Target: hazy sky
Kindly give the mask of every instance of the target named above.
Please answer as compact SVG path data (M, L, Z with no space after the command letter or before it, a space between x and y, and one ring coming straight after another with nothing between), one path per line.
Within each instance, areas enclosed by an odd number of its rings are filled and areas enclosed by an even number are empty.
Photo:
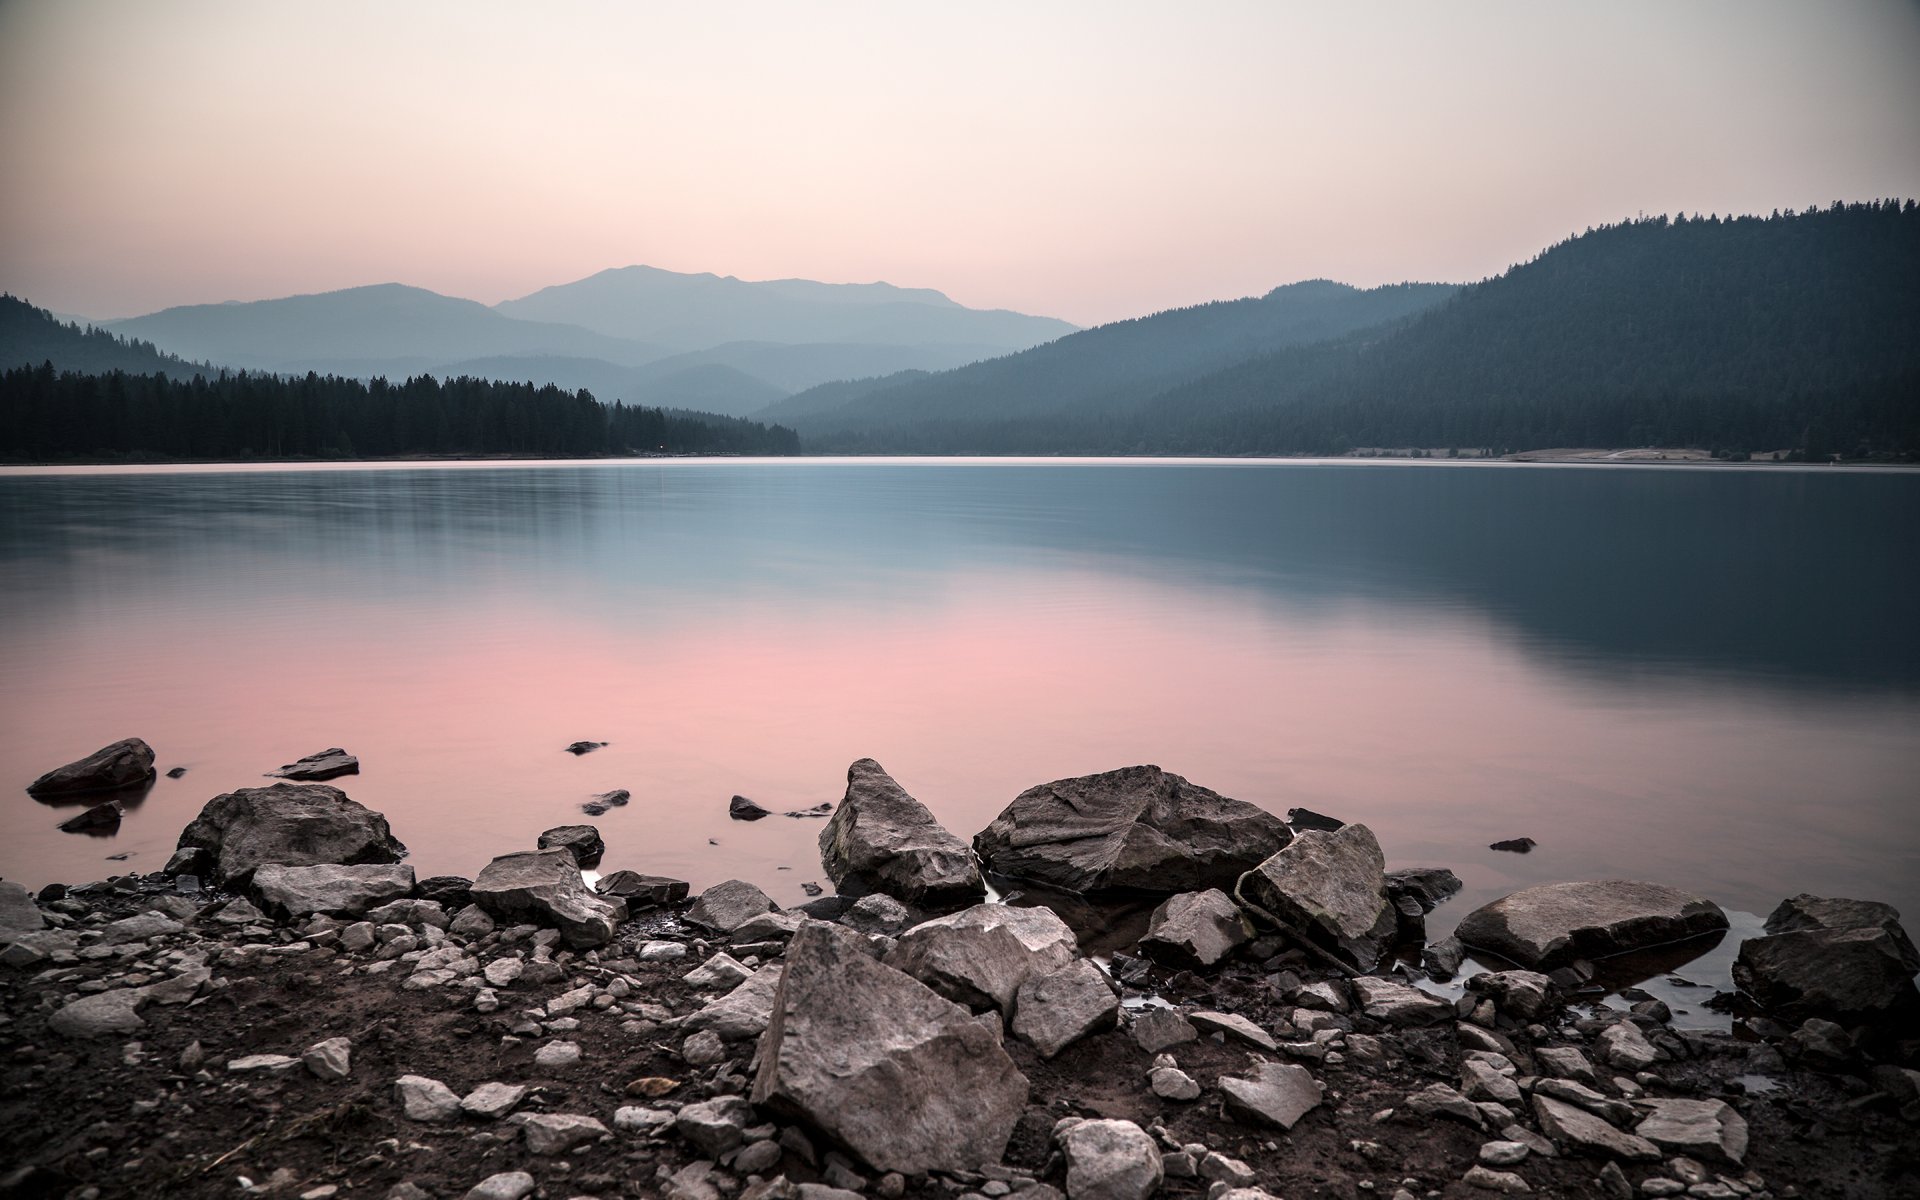
M690 4L0 0L0 287L61 311L110 318L166 306L399 281L492 302L629 262L763 279L790 276L937 287L968 305L1017 308L1089 323L1324 276L1359 283L1485 277L1586 226L1647 211L1751 211L1920 192L1920 3L1825 0L1626 3L988 3Z

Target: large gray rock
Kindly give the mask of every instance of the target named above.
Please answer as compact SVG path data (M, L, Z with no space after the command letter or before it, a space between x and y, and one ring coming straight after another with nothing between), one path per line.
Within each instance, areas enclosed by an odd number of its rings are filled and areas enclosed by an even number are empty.
M278 783L266 787L242 789L212 798L180 835L179 849L202 848L211 855L215 880L228 887L243 885L257 867L270 864L301 866L321 864L361 865L399 862L408 849L392 835L384 816L353 801L338 789L327 785Z
M104 747L83 758L54 769L42 775L27 787L29 793L38 797L58 797L110 791L143 785L155 780L154 751L143 739L129 738Z
M494 858L481 872L470 888L473 902L496 918L524 921L558 928L569 945L579 949L597 946L612 940L619 924L628 916L624 900L599 896L587 888L572 854L562 849L513 853Z
M1467 945L1490 951L1530 969L1551 970L1583 958L1596 958L1637 950L1728 929L1728 921L1720 907L1699 896L1657 883L1619 880L1549 884L1525 888L1474 911L1459 924L1455 935Z
M1668 1152L1742 1165L1749 1138L1747 1122L1731 1106L1720 1100L1656 1099L1642 1102L1640 1106L1650 1110L1634 1129L1636 1134Z
M764 913L780 911L778 907L759 887L742 880L728 880L706 889L685 916L686 922L717 933L729 933Z
M823 869L839 889L851 884L863 889L880 891L917 906L936 909L971 903L984 897L985 889L980 869L966 843L942 827L927 808L908 793L873 759L860 759L849 766L845 797L818 837Z
M974 841L975 850L989 871L1080 893L1118 891L1166 895L1229 886L1239 875L1285 846L1292 835L1282 820L1251 804L1227 798L1149 764L1038 785L1020 794Z
M1660 1150L1647 1139L1619 1130L1603 1118L1566 1102L1536 1092L1532 1099L1535 1116L1542 1132L1563 1146L1592 1155L1638 1161L1656 1161L1662 1157Z
M1103 972L1088 959L1078 959L1051 973L1030 978L1018 988L1011 1026L1013 1033L1035 1046L1042 1056L1050 1059L1072 1043L1088 1035L1117 1025L1120 1009L1119 1000Z
M1213 967L1253 938L1253 929L1244 912L1225 892L1214 889L1171 896L1157 907L1150 918L1148 933L1140 942L1141 952L1154 960L1176 967Z
M1309 830L1244 874L1236 885L1235 896L1277 919L1284 927L1357 969L1370 970L1393 945L1397 912L1386 896L1384 884L1384 856L1374 835L1364 824L1349 824L1336 831Z
M802 925L790 943L771 1023L759 1046L759 1066L751 1097L755 1104L777 1115L806 1121L878 1170L917 1174L932 1170L974 1170L984 1163L999 1163L1028 1098L1028 1083L1000 1045L996 1025L978 1019L909 976L874 959L864 936L811 920Z
M540 850L561 849L570 853L581 868L591 868L599 863L605 852L604 842L596 827L589 824L579 824L551 828L541 833L535 844Z
M1741 945L1732 968L1733 981L1769 1014L1796 1024L1815 1017L1847 1024L1878 1024L1893 1017L1920 1014L1920 997L1913 980L1914 969L1905 957L1909 948L1884 926L1843 929L1809 929L1746 940Z
M413 868L402 864L287 866L269 863L254 870L251 886L262 908L284 920L318 914L340 917L356 917L365 914L369 909L409 895L416 884Z
M1840 898L1825 898L1802 894L1783 901L1765 921L1765 933L1778 934L1819 929L1883 928L1888 932L1903 961L1915 972L1920 972L1920 955L1901 924L1899 911L1889 904Z
M1324 1089L1305 1067L1294 1064L1259 1062L1243 1077L1221 1077L1218 1082L1227 1115L1256 1124L1269 1124L1288 1131L1307 1112L1321 1103Z
M1055 1135L1067 1164L1066 1185L1067 1200L1146 1200L1159 1188L1165 1176L1161 1154L1153 1138L1130 1120L1063 1120Z
M37 932L47 927L47 920L30 893L22 885L9 881L0 881L0 941L9 940L7 935Z
M1061 969L1075 958L1078 939L1060 917L1047 908L982 904L918 925L902 934L885 959L888 965L916 978L947 998L977 1010L993 1007L1011 1015L1017 990L1029 979Z
M359 771L358 759L337 746L301 758L267 774L291 780L318 782L346 775L356 775Z
M783 970L781 963L764 965L725 995L684 1018L680 1028L689 1033L709 1029L725 1041L741 1041L760 1036L768 1027Z

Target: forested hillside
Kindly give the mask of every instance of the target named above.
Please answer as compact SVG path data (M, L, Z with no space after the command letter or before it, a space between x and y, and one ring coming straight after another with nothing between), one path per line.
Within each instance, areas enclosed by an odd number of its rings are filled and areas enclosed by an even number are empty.
M1692 446L1735 454L1764 450L1909 456L1920 449L1920 208L1910 201L1849 205L1761 218L1646 218L1588 231L1401 324L1265 354L1164 390L1130 411L1089 417L1047 412L982 423L933 416L909 426L876 422L817 435L804 424L810 450L960 453L1337 453L1363 446L1484 447L1503 451L1551 447Z
M160 373L187 379L210 368L159 351L149 342L125 339L99 327L83 328L75 323L60 321L48 312L10 294L0 296L0 368L51 362L57 370L87 372L124 371L134 373Z
M395 384L310 375L296 380L243 372L181 380L155 375L61 373L45 365L0 373L0 459L15 461L198 460L399 457L430 455L529 455L563 457L644 453L795 454L800 447L791 430L732 418L672 414L656 409L602 404L589 393L463 378L441 382L426 376Z

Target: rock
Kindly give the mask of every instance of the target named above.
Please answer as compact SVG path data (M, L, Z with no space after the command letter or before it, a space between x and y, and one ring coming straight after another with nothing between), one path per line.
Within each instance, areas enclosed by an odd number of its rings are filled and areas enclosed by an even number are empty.
M540 1047L534 1054L534 1062L537 1067L548 1071L564 1069L579 1062L583 1055L582 1049L577 1042L561 1040L551 1042Z
M838 916L836 921L846 927L866 934L893 937L925 919L925 915L884 893L876 892L853 901Z
M1461 890L1464 883L1449 869L1428 867L1403 869L1385 872L1384 885L1389 898L1409 897L1416 901L1423 912L1429 912Z
M1497 851L1526 854L1539 844L1529 836L1499 841L1489 845L1489 849Z
M461 1110L468 1115L487 1120L497 1120L508 1116L525 1096L528 1090L525 1086L502 1083L495 1081L479 1085L460 1101Z
M536 844L539 850L564 850L571 854L578 866L589 869L599 863L605 851L604 843L596 827L586 824L552 827L539 835Z
M240 1074L263 1073L279 1073L289 1071L301 1065L301 1059L286 1055L274 1054L253 1054L231 1060L226 1063L226 1069L229 1073Z
M316 782L359 773L359 763L356 757L336 746L304 757L267 774L291 780Z
M884 960L889 966L913 976L947 998L975 1009L995 1007L1012 1014L1017 991L1027 980L1059 970L1075 959L1077 937L1060 917L1047 908L981 904L916 926L903 934Z
M1422 1116L1442 1115L1452 1117L1476 1128L1484 1127L1484 1119L1478 1107L1457 1090L1445 1084L1435 1083L1408 1095L1405 1102L1407 1108Z
M462 1200L523 1200L533 1193L537 1185L533 1176L523 1170L493 1174L466 1192Z
M1226 893L1216 889L1172 895L1153 911L1146 936L1140 942L1141 952L1149 958L1175 967L1204 968L1216 965L1253 938L1253 929L1244 912Z
M1311 830L1330 832L1343 828L1346 822L1304 807L1294 807L1289 810L1285 822L1296 832Z
M1547 1075L1576 1081L1591 1087L1599 1084L1597 1073L1587 1056L1578 1049L1571 1047L1536 1047L1533 1052L1536 1060Z
M675 1132L706 1156L715 1159L744 1144L746 1127L756 1123L753 1108L738 1096L724 1096L681 1108L674 1122Z
M558 928L569 947L590 948L612 941L618 926L627 916L624 901L597 896L585 886L572 853L565 850L543 850L498 856L482 870L472 886L473 902L499 920L527 921Z
M1528 969L1549 970L1583 959L1598 958L1728 929L1728 920L1718 906L1698 896L1660 884L1620 880L1545 884L1520 890L1472 912L1461 923L1455 933L1465 944L1494 952Z
M1555 1141L1581 1152L1632 1161L1657 1161L1662 1157L1658 1148L1648 1140L1619 1130L1602 1118L1565 1102L1536 1093L1531 1100L1540 1129Z
M684 919L689 923L717 933L729 933L762 913L779 911L778 906L759 888L742 880L729 880L705 889Z
M1485 1100L1500 1103L1517 1103L1522 1098L1518 1086L1512 1079L1484 1061L1470 1058L1461 1062L1462 1090L1466 1097L1476 1101Z
M580 756L604 747L609 744L605 742L583 741L575 741L564 748L565 752Z
M600 878L593 887L601 894L618 897L624 900L633 911L679 903L689 895L690 886L686 881L638 873L628 870L618 870Z
M1256 806L1228 798L1153 766L1140 766L1043 784L1021 793L973 842L980 859L993 872L1080 893L1123 891L1164 895L1230 886L1241 874L1285 846L1293 835L1283 822Z
M36 932L47 928L48 922L45 914L37 905L32 894L20 884L9 881L0 881L0 941L9 940L9 935Z
M1460 969L1467 955L1466 949L1457 937L1450 936L1437 942L1430 943L1422 950L1421 965L1430 977L1438 981L1450 980Z
M1218 1082L1227 1115L1256 1124L1267 1123L1288 1130L1307 1112L1321 1103L1324 1089L1305 1067L1294 1064L1261 1062L1254 1065L1245 1077L1221 1077Z
M1237 1014L1201 1010L1187 1014L1189 1021L1202 1033L1220 1033L1271 1052L1278 1050L1278 1044L1272 1036L1250 1020Z
M1476 1165L1469 1168L1463 1177L1463 1182L1475 1188L1511 1194L1528 1193L1532 1190L1523 1177L1513 1172L1496 1171L1484 1166Z
M874 959L860 936L825 923L807 922L790 942L772 1021L759 1046L760 1065L752 1090L753 1103L776 1114L805 1120L879 1170L916 1174L931 1170L973 1170L983 1163L998 1163L1028 1098L1028 1084L1000 1045L996 1031L911 977Z
M771 815L771 812L744 796L734 795L729 802L729 817L734 820L749 821L756 821Z
M636 1106L623 1106L615 1110L613 1125L615 1129L624 1132L649 1132L672 1125L676 1118L676 1113L668 1110Z
M1068 1200L1146 1200L1157 1190L1165 1177L1160 1152L1153 1138L1130 1120L1075 1120L1055 1135L1067 1164L1066 1189Z
M680 1051L682 1059L691 1066L699 1067L712 1065L724 1061L728 1055L725 1046L718 1034L710 1030L701 1030L684 1039Z
M1397 916L1384 891L1384 858L1374 834L1364 825L1350 824L1334 832L1308 831L1240 877L1234 897L1277 920L1284 927L1359 970L1370 970L1392 945Z
M578 1114L519 1114L510 1119L520 1125L528 1152L538 1156L555 1156L566 1153L578 1146L610 1134L605 1126L595 1118Z
M1521 1021L1533 1021L1552 1010L1555 988L1552 980L1538 972L1518 970L1483 973L1468 979L1465 986L1469 992L1491 998L1502 1012Z
M1601 1032L1596 1041L1596 1050L1600 1058L1611 1066L1624 1071L1636 1072L1651 1066L1661 1055L1632 1021L1620 1021Z
M1351 982L1364 1014L1387 1024L1400 1027L1421 1026L1452 1020L1455 1014L1453 1004L1414 987L1375 977L1355 977Z
M770 1022L773 1005L784 968L779 964L770 964L760 968L726 995L710 1002L684 1019L680 1027L690 1031L710 1030L724 1041L740 1041L761 1036Z
M1131 1026L1132 1035L1137 1045L1149 1053L1157 1053L1173 1046L1197 1040L1199 1032L1181 1011L1168 1008L1153 1008L1135 1017Z
M823 868L839 890L875 890L920 907L941 908L973 903L985 897L983 875L967 844L941 826L928 809L908 793L872 759L860 759L849 765L845 796L818 837Z
M1793 1024L1815 1017L1846 1024L1877 1024L1899 1015L1907 1019L1920 1010L1920 993L1916 991L1904 941L1883 925L1839 929L1807 929L1745 940L1732 967L1733 982L1770 1015Z
M154 751L140 738L129 738L104 747L85 757L45 773L27 787L28 792L37 797L57 797L118 790L142 785L155 780Z
M165 772L166 777L170 779L177 780L184 777L188 773L188 768L181 766L176 766Z
M1884 903L1836 898L1825 898L1802 894L1782 902L1765 921L1765 933L1780 934L1818 929L1848 929L1874 927L1885 929L1893 939L1902 960L1916 972L1920 972L1920 955L1901 924L1898 909Z
M205 848L212 856L211 874L225 887L243 886L257 868L264 865L307 866L322 864L361 865L399 862L407 853L406 847L391 835L385 816L356 803L339 790L328 785L277 783L266 787L242 789L212 798L180 835L179 848Z
M128 1032L142 1027L145 1023L138 1015L138 1009L144 999L139 989L123 988L80 997L65 1004L48 1019L48 1028L63 1036L73 1038L89 1038Z
M1530 1147L1521 1141L1493 1140L1485 1143L1480 1147L1477 1157L1480 1162L1492 1166L1503 1166L1516 1164L1524 1160L1530 1153Z
M683 975L684 981L695 988L727 990L742 983L752 975L753 971L725 953L720 953Z
M752 918L730 933L729 941L738 944L747 944L787 939L796 930L802 915L786 912L768 912Z
M452 1120L460 1112L460 1098L440 1081L416 1075L405 1075L396 1080L394 1085L396 1098L407 1118L418 1122L437 1123Z
M108 802L90 807L81 813L59 824L58 828L65 832L102 832L117 829L125 812L118 802Z
M413 867L397 864L347 866L332 864L293 866L266 864L255 869L250 886L262 907L283 921L319 914L338 917L359 917L374 907L408 895L415 887Z
M451 913L467 907L471 904L471 879L459 876L433 876L417 881L415 892L422 899L437 903Z
M500 958L488 963L483 970L483 977L489 986L502 989L509 987L523 975L525 967L524 961L517 958Z
M1193 1101L1202 1094L1202 1088L1190 1075L1174 1066L1160 1066L1148 1071L1149 1089L1156 1095L1166 1099L1183 1102Z
M1720 1100L1658 1099L1640 1102L1639 1106L1650 1110L1635 1128L1635 1133L1665 1151L1707 1158L1740 1166L1748 1147L1748 1125L1742 1116L1729 1105Z
M1094 1032L1115 1027L1119 1018L1120 1003L1103 973L1088 959L1075 959L1065 966L1048 974L1030 977L1019 986L1013 1006L1012 1032L1035 1046L1043 1058L1052 1058L1067 1046Z
M351 1073L351 1040L346 1037L334 1037L317 1043L307 1048L301 1056L301 1060L313 1075L321 1080L334 1081L348 1078Z

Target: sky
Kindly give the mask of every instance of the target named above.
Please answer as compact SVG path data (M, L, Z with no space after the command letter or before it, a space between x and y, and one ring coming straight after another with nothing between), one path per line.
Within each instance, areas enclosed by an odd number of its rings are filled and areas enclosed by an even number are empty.
M396 281L492 303L616 266L935 287L972 306L1011 308L1089 324L1324 277L1358 284L1486 278L1587 227L1648 212L1748 212L1920 193L1920 4L1910 0L1440 3L830 3L260 3L256 0L0 0L0 288L66 314L112 319L178 304L253 299Z

